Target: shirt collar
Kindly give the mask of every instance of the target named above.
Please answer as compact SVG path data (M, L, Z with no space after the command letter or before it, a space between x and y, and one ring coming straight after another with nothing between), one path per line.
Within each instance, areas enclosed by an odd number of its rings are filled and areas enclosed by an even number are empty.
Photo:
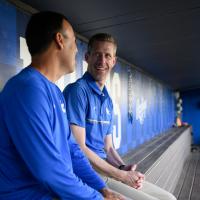
M106 99L109 95L106 87L105 85L102 91L101 91L96 82L89 72L85 72L85 75L84 73L83 77L87 82L91 89L99 95L102 96L104 96Z

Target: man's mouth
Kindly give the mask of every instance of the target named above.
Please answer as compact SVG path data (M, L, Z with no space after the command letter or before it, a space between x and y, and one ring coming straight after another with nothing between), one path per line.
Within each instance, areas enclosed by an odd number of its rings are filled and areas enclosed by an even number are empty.
M94 68L98 71L105 71L107 69L104 67L96 67Z

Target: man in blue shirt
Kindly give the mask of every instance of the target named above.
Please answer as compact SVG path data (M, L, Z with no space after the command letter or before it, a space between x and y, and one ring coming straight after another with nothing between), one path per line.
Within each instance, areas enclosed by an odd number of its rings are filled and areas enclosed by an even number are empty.
M113 109L112 101L108 94L105 84L107 76L115 65L116 61L116 54L117 46L116 42L112 36L108 34L101 33L95 35L89 40L87 53L86 53L85 58L88 64L87 72L83 76L83 77L65 88L64 94L69 111L67 114L71 127L73 133L76 139L94 167L107 181L107 185L114 190L119 192L134 200L175 200L174 196L166 191L148 182L144 181L144 175L134 169L136 169L136 165L125 165L125 164L113 146L112 139Z
M31 65L9 80L0 94L0 195L0 200L49 200L55 198L66 200L66 199L77 200L102 200L104 195L108 199L125 199L120 195L106 188L105 184L93 169L88 160L80 149L78 144L74 140L70 130L66 114L68 112L63 95L55 83L61 76L74 70L75 62L75 57L77 50L74 33L71 26L63 15L52 12L40 12L32 16L27 26L26 33L26 39L28 47L32 57L32 61Z

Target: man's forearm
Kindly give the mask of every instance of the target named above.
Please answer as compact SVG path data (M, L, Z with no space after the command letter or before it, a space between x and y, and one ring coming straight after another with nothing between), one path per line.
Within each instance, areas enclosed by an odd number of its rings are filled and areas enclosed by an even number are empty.
M126 174L125 172L120 170L114 166L113 166L106 161L104 160L94 152L86 146L85 137L85 128L75 125L71 125L71 129L75 137L81 148L84 152L88 158L95 169L100 173L113 178L117 180L123 181L124 180L124 176L126 176Z
M114 148L110 148L107 152L107 158L106 160L112 165L118 168L120 167L118 166L125 165L125 164L124 162L118 153Z
M105 175L109 177L111 177L117 180L123 180L123 175L122 171L115 167L110 164L106 161L101 158L95 153L87 147L84 147L83 150L92 164L95 169L100 173Z

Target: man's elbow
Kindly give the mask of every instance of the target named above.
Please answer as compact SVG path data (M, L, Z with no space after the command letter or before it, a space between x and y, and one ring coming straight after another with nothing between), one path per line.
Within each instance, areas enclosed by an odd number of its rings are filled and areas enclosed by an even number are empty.
M50 185L52 181L53 182L54 182L53 178L54 179L53 173L49 170L51 168L45 167L47 168L41 167L39 168L41 169L35 169L33 173L33 174L38 181L39 182L45 185Z
M81 147L81 148L84 153L87 154L88 150L89 150L87 146L84 144L83 144L79 146Z
M106 146L104 149L107 154L109 154L114 151L113 147L111 146Z

